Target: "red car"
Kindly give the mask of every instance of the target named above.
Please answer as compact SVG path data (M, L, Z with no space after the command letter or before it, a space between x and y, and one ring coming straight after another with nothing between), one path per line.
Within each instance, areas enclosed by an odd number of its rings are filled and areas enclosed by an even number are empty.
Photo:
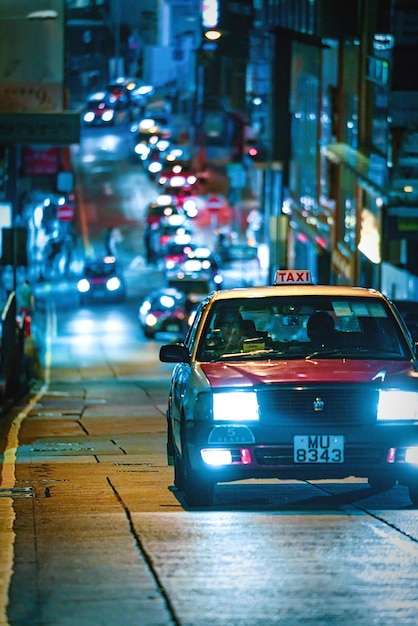
M165 345L160 348L160 360L175 363L169 392L167 418L167 449L170 463L174 464L174 482L191 508L212 505L216 483L252 478L297 479L301 480L363 478L376 490L387 490L397 482L406 485L412 502L418 506L418 360L417 349L391 302L381 293L370 289L304 284L309 278L307 271L279 271L276 286L225 290L212 293L201 301L184 343Z

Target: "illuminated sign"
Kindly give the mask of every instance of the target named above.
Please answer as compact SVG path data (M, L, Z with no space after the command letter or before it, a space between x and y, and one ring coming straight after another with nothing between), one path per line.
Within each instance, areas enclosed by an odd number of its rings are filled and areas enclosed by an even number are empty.
M48 10L39 10L39 0L2 0L0 4L0 110L4 112L58 112L63 110L64 54L64 0L50 0L46 3Z
M202 24L204 28L213 28L217 27L219 19L219 0L203 0L201 6L201 10Z

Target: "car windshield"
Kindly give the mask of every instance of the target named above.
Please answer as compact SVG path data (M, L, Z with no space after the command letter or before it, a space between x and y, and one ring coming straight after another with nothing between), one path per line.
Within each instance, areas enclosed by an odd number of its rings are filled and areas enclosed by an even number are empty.
M108 264L98 263L96 264L86 265L84 273L86 277L91 278L106 277L114 275L116 273L116 269L114 264Z
M288 359L333 358L406 360L411 358L410 348L395 317L385 302L374 298L316 296L280 297L271 297L224 300L214 303L201 334L197 351L197 359L203 361L249 359Z

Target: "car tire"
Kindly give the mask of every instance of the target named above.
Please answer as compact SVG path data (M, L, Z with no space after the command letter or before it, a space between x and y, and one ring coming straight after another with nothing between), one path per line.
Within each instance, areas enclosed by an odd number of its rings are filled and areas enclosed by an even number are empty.
M418 506L418 486L416 483L415 485L411 485L408 487L409 493L409 497L411 501L414 506Z
M166 412L167 426L167 443L166 445L167 463L170 467L174 465L175 450L172 433L172 429L169 411Z
M368 484L372 489L380 492L387 491L393 488L396 484L397 480L390 477L373 476L369 476L368 479Z
M176 450L174 453L174 485L179 491L183 491L185 482L184 479L184 469L183 465L182 460Z
M202 508L211 507L213 502L215 482L209 480L200 472L192 470L187 454L183 464L183 488L185 504L191 508Z

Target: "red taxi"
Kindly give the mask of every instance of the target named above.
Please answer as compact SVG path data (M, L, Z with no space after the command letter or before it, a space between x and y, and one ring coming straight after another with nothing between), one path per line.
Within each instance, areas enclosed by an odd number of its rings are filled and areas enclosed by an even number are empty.
M372 289L335 286L317 286L310 283L308 271L278 271L275 286L226 290L210 294L201 303L183 343L163 345L160 350L160 361L175 363L168 398L168 461L174 464L174 484L184 495L185 503L191 507L211 506L216 483L251 478L268 478L308 480L323 479L366 478L373 489L386 490L398 483L408 485L411 501L418 506L418 369L417 350L398 311L384 295Z

